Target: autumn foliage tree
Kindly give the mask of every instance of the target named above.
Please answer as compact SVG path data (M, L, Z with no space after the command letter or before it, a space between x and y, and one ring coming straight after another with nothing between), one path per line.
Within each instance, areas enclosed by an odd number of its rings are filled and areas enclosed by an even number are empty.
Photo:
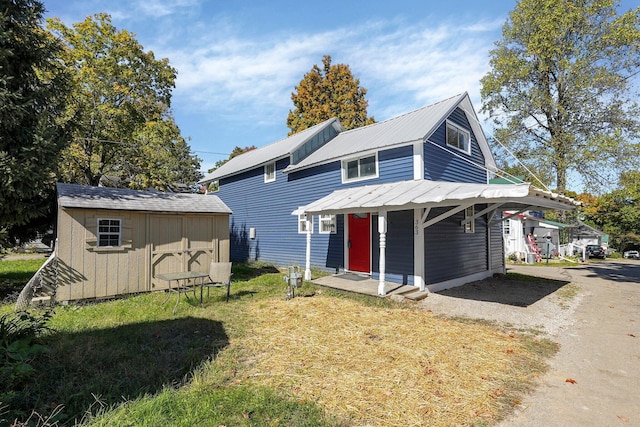
M364 98L368 90L360 86L360 80L354 77L348 65L342 64L331 65L331 56L325 55L322 60L323 66L322 70L317 64L305 75L291 96L295 108L289 111L287 125L290 130L289 135L294 134L336 116L347 130L367 125L375 122L374 118L367 116L368 101Z
M200 159L190 154L190 150L170 112L171 92L175 85L176 72L167 59L156 59L152 51L144 51L132 33L113 27L109 14L95 14L69 28L58 19L48 20L49 29L66 45L61 59L73 75L73 85L66 113L74 125L73 141L63 154L63 161L60 166L60 177L66 182L97 185L104 176L116 177L115 181L133 188L155 187L162 190L177 182L193 183L200 178Z
M557 191L565 193L568 173L572 171L582 176L585 183L596 188L609 185L620 172L637 168L640 160L640 145L637 140L640 130L640 113L636 83L640 65L640 7L622 14L617 13L618 1L611 0L520 0L516 5L503 28L502 37L490 53L491 70L482 79L483 111L488 112L498 128L494 134L533 170L543 171L542 175L553 174Z

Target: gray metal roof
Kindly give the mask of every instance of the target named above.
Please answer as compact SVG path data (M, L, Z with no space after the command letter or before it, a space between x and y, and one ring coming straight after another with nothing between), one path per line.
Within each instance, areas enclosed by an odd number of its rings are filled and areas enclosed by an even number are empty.
M367 212L381 209L390 210L397 210L421 207L430 207L460 205L464 203L500 203L502 208L512 206L533 206L553 209L568 210L575 208L577 204L571 198L540 190L527 183L506 185L502 184L484 184L419 180L411 180L336 190L330 194L296 210L292 214L308 213L313 214L334 214L350 212Z
M141 191L128 189L101 187L97 187L57 183L58 205L64 208L77 208L157 212L232 214L232 210L216 196L181 193L170 193L151 191Z
M339 131L343 130L342 126L337 118L332 118L321 123L297 133L293 135L266 146L255 149L233 158L198 182L203 183L209 182L223 177L232 175L246 171L284 157L288 156L300 146L327 127L333 125Z
M466 113L485 158L485 166L495 169L495 163L484 134L479 124L467 93L466 92L447 99L396 117L364 127L354 129L341 133L332 140L297 164L288 166L284 172L289 172L351 156L358 153L407 144L426 140L458 106Z

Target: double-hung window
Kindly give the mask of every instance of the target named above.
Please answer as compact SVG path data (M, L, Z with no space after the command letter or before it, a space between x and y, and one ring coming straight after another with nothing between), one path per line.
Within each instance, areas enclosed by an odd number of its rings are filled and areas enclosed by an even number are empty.
M275 162L271 162L273 163L269 163L264 166L264 181L265 183L272 182L276 181L276 166Z
M455 148L468 154L470 153L470 133L466 130L458 126L451 122L447 121L446 124L446 142L448 146Z
M473 219L473 218L475 214L474 210L474 206L470 206L465 209L465 220L464 229L465 233L475 233L475 219Z
M120 219L111 219L102 218L98 219L97 240L97 247L117 247L121 246L122 223Z
M298 233L307 233L307 218L308 218L306 214L300 214L298 217ZM309 220L310 229L309 229L312 234L313 232L313 216L311 216Z
M320 215L319 224L319 234L336 234L336 215Z
M511 233L511 219L506 219L508 220L503 221L503 234L506 235L510 235Z
M367 155L369 156L346 160L342 161L342 172L343 182L361 180L370 178L374 178L378 176L377 154Z

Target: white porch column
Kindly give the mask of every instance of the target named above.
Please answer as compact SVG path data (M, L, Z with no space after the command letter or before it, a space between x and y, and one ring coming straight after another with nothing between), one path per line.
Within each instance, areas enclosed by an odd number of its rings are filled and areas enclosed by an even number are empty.
M307 215L306 224L306 248L305 269L304 280L308 281L311 280L311 273L310 269L311 259L311 242L312 222L309 218L309 215Z
M424 278L425 276L424 265L425 261L424 256L424 234L425 230L423 226L423 208L415 208L414 211L414 263L414 286L418 286L421 291L425 291L426 287Z
M378 221L379 243L379 276L378 295L382 296L386 295L385 288L385 281L386 259L386 243L387 221L387 211L380 211L378 214Z

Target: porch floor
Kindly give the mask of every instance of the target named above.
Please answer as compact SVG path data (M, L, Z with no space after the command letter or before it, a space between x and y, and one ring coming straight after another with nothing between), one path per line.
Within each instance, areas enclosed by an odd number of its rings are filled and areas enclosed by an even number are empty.
M383 297L378 294L378 289L379 281L371 278L365 275L360 275L353 273L341 273L334 275L321 277L311 280L312 283L331 288L346 291L373 296ZM385 285L386 296L397 295L403 295L419 291L418 287L387 282Z

